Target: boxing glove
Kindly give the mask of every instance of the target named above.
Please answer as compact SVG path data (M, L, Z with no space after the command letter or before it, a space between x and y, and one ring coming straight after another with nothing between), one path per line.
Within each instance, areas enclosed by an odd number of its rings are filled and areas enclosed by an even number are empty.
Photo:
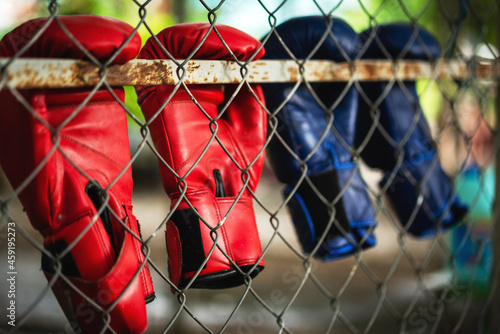
M366 186L359 172L359 164L354 153L355 125L359 94L354 86L343 83L302 83L296 89L293 83L283 84L262 84L267 106L276 118L276 134L268 145L267 155L278 179L287 185L284 195L299 240L304 252L309 253L314 252L314 256L325 261L347 256L359 250L371 247L377 242L372 230L377 226L372 205L366 190ZM347 23L337 18L325 18L321 16L293 18L276 27L275 33L271 34L265 45L267 59L325 59L340 62L351 61L357 54L360 47L357 35Z
M379 169L385 172L380 185L405 230L417 237L433 237L438 231L445 230L460 221L467 209L454 195L453 187L440 165L429 127L421 108L414 80L390 82L365 82L361 85L364 95L360 100L357 125L358 125L356 143L360 146L366 144L361 153L361 157L370 167ZM403 59L434 61L439 58L441 50L437 39L424 29L405 24L386 24L361 32L360 37L365 44L364 59L386 59L390 60ZM378 122L373 135L369 135L374 122Z
M147 328L146 303L154 298L152 282L142 250L138 223L132 212L132 181L126 113L108 90L102 88L90 93L93 87L73 89L39 89L19 90L20 100L5 86L0 92L0 96L3 106L0 112L0 150L0 163L8 179L16 191L31 223L43 236L42 268L56 297L72 326L84 333L114 332L121 333L141 333ZM5 57L64 58L87 59L86 52L102 62L114 56L114 63L122 63L136 57L142 42L136 33L118 54L114 54L134 32L131 26L115 19L88 15L70 16L60 16L52 21L45 18L34 19L17 27L0 41L0 56ZM46 29L24 53L17 53L42 29ZM64 26L81 45L83 51L65 34L60 25ZM122 88L113 88L114 93L123 103L124 93Z
M252 197L262 170L264 159L263 149L266 139L266 115L260 104L263 100L261 89L258 85L244 85L238 90L237 85L203 84L177 86L164 85L136 87L140 106L148 124L153 142L159 156L160 174L165 191L171 199L171 211L166 227L166 239L171 283L180 288L206 288L210 289L227 288L244 284L250 277L254 277L265 267L253 208ZM233 60L230 52L216 35L215 28L236 58L241 61L260 58L263 52L259 42L243 32L228 26L216 24L212 30L208 23L188 23L176 25L165 29L156 36L161 46L151 37L140 52L139 59L169 59L163 47L176 59L206 59Z

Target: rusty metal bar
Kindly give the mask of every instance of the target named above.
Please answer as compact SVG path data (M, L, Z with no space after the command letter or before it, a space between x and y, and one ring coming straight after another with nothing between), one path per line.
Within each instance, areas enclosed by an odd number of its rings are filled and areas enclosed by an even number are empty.
M462 61L440 61L433 63L418 61L378 61L366 60L350 63L339 63L323 60L311 60L300 66L292 60L271 60L250 62L243 70L237 63L229 61L195 60L189 61L180 69L172 60L133 60L123 65L114 65L106 68L106 81L112 86L176 84L183 72L185 72L183 81L187 84L237 83L241 81L245 72L247 82L254 83L279 82L296 82L301 79L301 71L305 80L312 82L362 80L366 81L389 80L395 78L401 80L413 80L419 78L449 77L460 80L469 78L486 79L494 79L500 77L500 69L494 62L476 63L469 63ZM19 88L50 88L92 86L98 83L101 74L100 67L88 62L64 59L44 59L22 58L14 61L3 71L7 78L7 85ZM0 57L0 67L8 60Z

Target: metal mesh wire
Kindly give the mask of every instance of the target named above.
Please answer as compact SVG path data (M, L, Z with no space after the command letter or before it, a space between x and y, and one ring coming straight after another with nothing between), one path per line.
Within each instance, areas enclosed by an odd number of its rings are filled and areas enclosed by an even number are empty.
M139 110L133 87L126 87L125 103L120 100L111 86L114 56L104 61L92 56L58 19L68 2L49 1L37 3L49 18L43 25L26 27L27 37L19 36L21 48L1 64L0 90L12 95L36 121L48 130L51 146L26 177L13 186L3 174L0 185L0 237L2 277L15 277L13 281L3 279L0 285L1 306L10 322L8 304L15 300L15 327L2 320L1 331L8 333L71 333L73 324L64 316L51 290L59 277L95 308L106 323L111 321L109 312L85 295L64 273L62 260L107 209L118 221L122 216L110 203L109 190L126 177L131 168L134 181L134 214L141 223L141 234L137 234L124 222L124 229L140 242L152 276L156 299L147 305L148 333L213 333L479 333L496 332L494 310L499 301L495 291L498 273L488 274L492 264L493 230L491 207L479 219L475 211L493 198L495 110L494 105L497 87L495 62L498 56L495 45L498 4L491 1L437 1L404 3L400 1L319 2L265 1L246 3L239 1L206 2L202 1L183 2L125 1L116 4L138 13L127 21L148 37L159 33L153 24L160 3L174 11L179 22L186 21L190 10L200 13L198 21L239 25L230 15L247 10L258 14L254 38L261 38L264 50L277 26L289 18L308 14L339 17L350 15L355 32L389 22L405 22L415 27L423 26L438 36L443 52L438 60L419 62L431 68L439 61L460 61L467 65L460 79L434 71L417 77L418 102L406 87L407 80L395 77L388 81L388 87L374 100L366 94L363 82L355 77L361 56L343 56L349 70L347 80L337 84L336 100L326 105L316 96L327 121L319 131L317 144L307 156L300 156L282 136L282 110L303 87L314 96L322 83L308 82L306 66L311 59L297 59L291 50L286 51L299 70L289 92L277 108L269 108L257 92L248 69L254 61L252 56L243 61L238 59L229 46L225 46L241 76L233 86L236 92L220 107L217 116L209 115L192 90L194 86L185 84L194 52L184 60L175 59L165 50L177 68L170 76L178 78L171 91L185 90L204 116L211 135L193 158L186 174L171 166L152 141L149 127L164 107L176 98L173 94L163 101L152 119L146 121ZM366 140L380 127L380 104L393 86L401 88L404 96L414 104L420 102L432 133L432 140L423 144L437 149L433 165L440 163L453 185L453 191L470 199L470 210L459 226L425 239L412 236L407 232L413 221L401 222L385 195L390 186L407 179L418 189L421 183L413 177L411 168L402 174L391 172L381 187L382 172L367 165L360 155L371 148L364 141L357 147L342 138L343 131L334 125L336 109L352 87L368 106L372 121ZM242 286L215 290L190 288L194 278L183 288L176 287L168 273L168 256L165 250L165 230L180 204L188 198L189 175L194 174L200 161L214 145L221 147L242 183L224 217L229 216L242 197L249 193L253 201L265 269L255 277L251 276L257 265L245 272L238 270L243 282ZM60 156L85 179L92 179L63 148L64 130L82 111L100 89L110 92L127 115L131 157L103 190L103 201L80 236L61 253L55 254L44 248L44 239L29 220L18 197L34 180L51 158ZM341 259L323 262L312 256L327 236L319 236L312 251L304 252L287 207L303 185L313 183L308 173L309 161L331 133L354 158L353 168L362 174L378 224L368 227L376 236L376 245ZM40 116L22 90L14 86L8 72L54 20L98 72L87 94L55 128ZM242 162L221 138L227 109L240 90L248 90L254 101L266 111L268 127L266 140L250 159ZM277 178L267 159L256 190L251 187L251 171L272 141L276 142L293 155L300 169L300 178L290 186L291 192L282 196L284 185ZM333 199L325 198L316 185L309 187L329 209L327 229L335 226L345 235L336 207L353 179L353 174ZM215 226L199 213L200 223L211 227L213 242L204 260L196 270L195 278L217 250L221 250L219 229L225 218ZM178 193L172 201L163 190L157 160L164 172L175 176ZM55 264L54 278L47 280L39 266L42 254ZM474 190L460 188L471 169L475 165ZM411 131L406 131L402 142L395 142L382 130L383 136L393 147L401 150ZM476 69L486 63L491 72L479 78ZM18 151L18 142L8 141L0 143ZM113 55L118 55L132 39L131 35ZM408 129L420 126L416 113ZM398 73L398 62L389 61L394 73ZM136 279L145 265L145 260L133 275ZM1 113L11 113L2 100ZM404 157L399 155L396 169L402 166ZM31 129L16 129L29 137ZM425 189L418 194L421 207ZM486 50L491 59L481 57ZM374 74L373 82L383 81ZM127 283L123 296L133 283ZM230 255L224 254L236 266Z

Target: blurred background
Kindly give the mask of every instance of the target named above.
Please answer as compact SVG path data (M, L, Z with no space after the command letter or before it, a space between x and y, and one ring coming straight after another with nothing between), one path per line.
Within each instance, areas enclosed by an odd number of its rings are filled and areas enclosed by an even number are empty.
M492 256L491 243L491 205L494 195L494 135L496 127L495 102L496 82L471 78L463 82L448 80L419 80L417 86L423 110L431 126L444 169L455 184L458 195L470 203L472 209L461 226L436 239L422 240L400 235L391 210L386 205L381 209L376 230L377 246L355 257L328 263L311 260L311 276L304 280L307 267L289 246L300 248L287 211L282 208L282 188L267 163L256 195L265 208L256 205L258 225L263 245L271 244L266 255L266 268L252 284L253 291L249 292L243 287L217 291L191 290L187 292L187 304L197 320L183 310L177 317L179 302L159 275L153 273L157 299L148 305L149 333L159 333L169 327L171 333L219 332L238 303L242 303L230 320L226 333L278 333L280 319L295 333L399 333L472 333L489 331L491 299L490 278ZM328 14L344 18L358 33L373 24L404 21L421 25L436 35L441 43L445 59L498 59L497 26L499 15L498 3L491 0L418 0L404 2L395 0L332 1L277 0L242 1L153 0L146 5L146 22L155 34L170 25L185 22L207 22L209 15L217 21L240 29L259 39L268 33L274 20L278 24L296 16ZM21 228L17 236L18 308L18 333L72 333L40 269L40 251L33 245L43 240L30 225L19 201L9 202L10 215ZM134 213L142 224L142 236L152 236L152 260L167 274L167 261L163 231L156 228L168 214L170 201L161 188L156 158L150 150L141 148L140 125L130 118L129 125L131 152L140 152L133 164L134 182ZM60 0L58 14L93 14L114 17L135 26L139 25L138 3L133 1ZM0 37L19 24L29 19L48 15L48 1L28 0L0 0ZM143 120L133 87L126 87L126 105L139 119ZM380 173L363 166L362 175L371 189L377 190ZM13 190L0 172L0 199L8 198ZM3 278L0 282L0 309L5 310L7 285ZM0 226L0 255L6 252L6 226ZM276 236L269 212L277 213L281 238ZM142 25L139 31L144 44L150 35ZM1 255L0 268L5 268L7 259Z

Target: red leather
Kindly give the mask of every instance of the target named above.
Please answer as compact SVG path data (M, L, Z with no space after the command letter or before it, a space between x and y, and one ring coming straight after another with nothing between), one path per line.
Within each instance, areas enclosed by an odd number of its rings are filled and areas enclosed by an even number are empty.
M252 200L249 196L243 196L236 204L220 229L218 245L239 267L255 265L262 253L257 226L255 222ZM221 198L215 198L208 189L187 193L186 195L190 202L197 210L199 214L212 228L216 228L218 223L222 220L235 200L235 197ZM195 272L185 272L181 278L182 266L179 256L182 251L178 242L179 238L174 224L170 220L167 224L167 247L169 254L169 267L172 281L177 284L182 277L185 282L194 276ZM205 275L226 270L232 267L225 255L218 248L212 254L205 269L201 271L200 275ZM209 228L200 222L202 236L204 237L204 253L208 255L213 245ZM184 209L189 207L186 201L182 201L177 209ZM259 265L264 267L264 260L260 260Z
M261 173L264 161L263 147L266 140L266 114L247 86L243 86L229 106L217 121L217 138L213 137L209 119L217 119L219 111L233 94L236 85L211 85L188 85L189 91L203 108L203 113L191 99L187 91L182 86L160 113L156 115L173 90L174 86L157 86L137 87L140 104L146 119L152 122L149 126L155 147L161 157L175 172L179 177L175 176L160 160L160 171L164 188L172 200L171 210L190 209L187 200L203 219L199 219L205 258L214 246L209 225L213 230L225 217L225 223L217 230L219 234L218 245L238 267L257 264L263 269L262 250L257 229L250 190L254 192ZM173 57L180 59L188 57L209 30L209 25L204 23L188 23L169 27L158 34L157 38ZM177 287L184 287L197 271L183 271L183 257L180 233L173 221L168 221L166 235L171 280ZM250 36L236 29L222 25L216 25L218 31L235 56L243 62L256 53L255 60L264 54L263 48L256 52L261 43ZM216 247L205 266L191 287L220 288L216 281L218 277L209 278L234 267L230 260ZM230 55L213 30L195 55L193 59L213 59L232 60ZM141 51L139 58L150 59L169 59L151 37ZM226 197L216 197L216 183L212 172L217 169L221 172ZM248 171L248 189L244 189L241 169L246 169L251 165ZM253 91L262 104L264 100L260 86L252 85ZM228 211L241 191L241 196L228 215ZM180 198L180 191L187 187L185 198ZM206 278L205 283L199 285L200 278ZM239 169L232 160L239 164ZM181 177L183 181L178 185Z
M41 18L31 20L22 24L3 37L0 49L0 54L7 56L12 56L18 53L35 35L38 31L47 27L43 34L22 56L26 57L47 58L63 58L86 59L86 53L77 46L65 33L60 24L64 26L81 45L94 57L101 61L109 59L133 32L133 27L123 22L113 18L91 15L71 15L69 16L59 16L55 19ZM124 63L136 57L141 45L141 40L139 34L134 34L132 39L112 62L116 64Z
M49 282L57 276L52 289L72 325L78 324L83 333L96 333L104 329L103 310L110 314L112 330L119 333L142 333L147 327L145 299L155 294L147 265L140 268L145 260L141 247L138 224L132 212L132 176L130 167L126 168L130 158L126 114L108 90L99 89L85 105L80 105L90 93L89 89L25 90L19 92L31 108L26 108L6 89L0 90L0 96L3 106L0 112L0 141L9 145L0 145L0 163L13 187L20 190L19 197L31 223L44 236L44 246L48 249L60 243L67 245L78 272L63 278L56 274L58 269L44 270ZM59 20L96 57L103 60L110 57L133 32L133 28L118 20L87 15L83 16L60 16ZM22 56L37 57L66 57L85 58L84 53L76 49L54 21L43 34ZM5 36L0 43L0 56L13 56L43 24L46 19L37 19L26 23ZM112 237L108 235L98 210L85 190L91 179L106 190ZM114 61L123 62L135 57L141 46L140 38L136 35ZM114 92L123 102L124 93L122 88L115 88ZM65 280L67 279L80 290L74 290ZM93 300L99 307L95 308L87 299ZM125 226L133 232L136 237L127 232ZM30 182L24 187L23 182L29 178ZM26 38L19 45L20 37Z
M204 41L203 40L210 28L208 23L184 23L169 27L161 31L156 37L163 47L176 59L187 59L195 49L196 46L203 42L203 46L192 56L192 59L203 59L234 60L213 29ZM218 32L238 60L245 61L255 54L254 60L261 58L265 53L264 48L257 50L261 43L249 35L235 28L221 24L216 24ZM151 37L142 49L138 58L149 59L171 59L168 55L164 53L163 48Z

